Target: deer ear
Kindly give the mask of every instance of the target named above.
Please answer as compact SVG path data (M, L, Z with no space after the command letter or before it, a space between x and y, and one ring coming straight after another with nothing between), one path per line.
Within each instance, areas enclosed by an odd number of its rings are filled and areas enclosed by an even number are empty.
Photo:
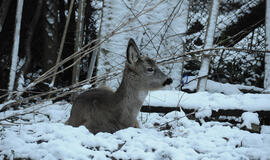
M140 53L138 48L134 40L131 38L128 43L126 57L127 55L127 62L130 64L134 64L140 57Z

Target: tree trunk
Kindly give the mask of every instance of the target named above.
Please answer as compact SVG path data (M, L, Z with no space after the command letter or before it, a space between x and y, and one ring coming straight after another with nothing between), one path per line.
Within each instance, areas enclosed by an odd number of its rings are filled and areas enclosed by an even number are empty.
M213 44L215 31L218 14L220 0L213 0L212 2L210 14L208 20L207 32L206 33L204 49L212 48ZM208 76L210 61L210 55L209 57L208 53L204 53L204 54L202 57L201 67L199 73L199 77L202 77L204 78L202 78L198 80L197 89L197 91L205 91L207 83L207 74ZM206 76L206 77L205 77L202 76Z
M100 49L100 45L98 48L93 51L95 52L92 52L92 54L90 62L88 69L87 76L88 79L91 80L93 73L97 57L99 55ZM104 4L104 0L102 0L101 18L99 29L97 39L98 37L98 41L94 44L98 44L101 36L102 25L103 19L103 12Z
M183 75L184 61L183 58L180 62L174 63L174 65L171 72L171 75L170 75L173 80L173 82L170 86L173 88L176 88L180 86L181 84L182 77ZM185 33L187 32L187 24L189 8L189 0L183 0L183 1L181 5L180 9L182 20L183 23L176 25L179 27L181 27L182 32ZM176 52L185 53L185 42L184 37L180 35L175 37L175 41L178 41L181 46L180 50ZM181 89L181 86L180 88L177 89Z
M41 10L42 10L43 0L38 0L37 4L32 20L26 33L27 37L25 41L25 48L26 60L22 70L23 73L21 74L27 74L32 60L32 55L31 51L32 43L33 38L36 26L40 18Z
M266 44L266 51L270 51L270 4L269 0L267 0L266 3L266 15L265 22ZM270 53L268 52L266 52L265 55L265 75L264 84L265 92L270 92Z
M64 44L66 37L69 24L72 13L73 6L74 4L74 0L71 0L69 7L68 16L65 24L64 31L62 35L61 41L60 43L60 47L57 55L57 59L55 64L58 64L60 61L62 54L64 46ZM50 86L54 86L55 81L56 77L56 75L54 75L52 78L52 80ZM54 71L54 74L57 72L58 68L57 67Z
M58 43L59 42L58 37L58 1L51 0L47 0L45 4L44 5L43 26L44 24L44 41L42 59L42 67L45 71L50 69L55 64L57 56L57 51L59 46Z
M14 38L14 42L12 52L12 60L11 64L9 80L8 91L10 92L8 98L9 100L12 96L12 92L11 94L12 90L13 92L15 80L17 68L18 56L19 45L20 35L21 23L22 15L23 5L24 1L22 0L17 0L17 6L15 28Z
M80 0L78 6L79 4L78 11L78 15L76 24L75 41L75 52L79 51L83 44L82 45L83 39L83 30L85 14L85 0ZM73 66L72 83L73 84L77 83L79 81L80 71L80 58L78 59L74 59L74 61L77 61L75 65Z

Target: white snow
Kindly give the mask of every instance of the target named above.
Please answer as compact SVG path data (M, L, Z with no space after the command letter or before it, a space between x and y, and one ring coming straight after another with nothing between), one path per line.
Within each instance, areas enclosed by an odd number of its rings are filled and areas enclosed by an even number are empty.
M222 93L228 95L234 94L238 94L243 93L239 90L252 90L258 92L263 92L263 90L264 89L253 86L248 86L236 84L222 83L216 82L212 80L207 80L206 91L213 93ZM197 87L197 80L193 80L197 77L193 76L189 76L188 79L189 83L183 86L183 89L187 89L191 91L195 91Z
M201 118L210 117L212 114L212 109L210 108L204 108L203 110L199 110L199 111L195 113L195 117L197 118Z
M83 85L81 88L84 90L90 89L92 86L91 84L85 84L87 85Z
M223 93L227 95L234 94L240 94L241 92L236 85L228 84L230 83L224 83L226 84L216 82L211 80L207 80L206 91L213 93ZM183 89L188 89L192 91L196 90L197 80L195 80L191 82L190 83L183 87Z
M252 128L251 125L252 124L254 124L259 125L260 123L258 116L258 114L256 113L248 112L244 112L241 117L243 121L242 126L245 126L250 129Z
M48 20L49 24L54 24L55 22L54 18L49 17L49 15L45 16L47 17L47 22Z
M19 78L18 83L17 91L23 91L24 87L22 86L25 84L24 79L23 73L22 73ZM19 95L20 95L20 93L16 94Z
M105 133L92 134L83 126L77 127L73 127L63 124L68 118L70 113L71 105L65 101L54 103L48 102L25 109L24 112L32 110L32 113L19 116L22 120L16 120L12 123L4 121L1 121L0 159L20 158L41 159L105 159L136 159L157 160L170 159L174 160L218 159L270 159L270 126L262 126L262 130L260 134L252 133L242 130L227 123L215 122L203 122L201 126L198 122L188 119L183 112L172 112L165 115L154 113L140 113L138 118L141 128L129 128L121 130L113 134ZM227 95L202 92L194 94L190 94L174 91L156 91L149 94L145 103L150 101L151 105L166 106L176 106L181 105L187 107L206 107L204 111L195 115L198 117L203 117L211 115L211 110L217 107L230 108L235 108L239 107L252 110L270 109L270 95L249 94ZM258 124L258 118L255 113L247 112L242 115L245 126L251 123ZM0 113L0 119L17 112L19 111L8 111Z
M150 92L145 101L144 105L158 106L175 107L179 107L181 106L187 109L205 110L210 109L214 110L225 109L238 109L248 111L256 111L263 110L270 111L270 94L240 94L226 95L218 93L201 92L195 93L189 93L178 91L167 91L154 91Z
M265 126L264 124L261 128L261 133L270 134L270 126Z

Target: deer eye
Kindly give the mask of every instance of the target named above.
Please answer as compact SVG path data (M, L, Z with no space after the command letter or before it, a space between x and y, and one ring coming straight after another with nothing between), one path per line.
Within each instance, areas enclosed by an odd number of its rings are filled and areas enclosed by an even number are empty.
M149 72L153 72L155 70L152 68L147 68L148 73Z

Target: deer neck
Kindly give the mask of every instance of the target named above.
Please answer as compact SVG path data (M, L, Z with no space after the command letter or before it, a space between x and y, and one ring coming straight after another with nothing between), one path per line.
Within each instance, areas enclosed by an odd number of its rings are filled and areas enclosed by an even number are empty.
M143 90L141 89L130 81L129 77L126 77L124 76L121 83L119 87L115 93L118 104L122 107L124 107L136 118L139 111L148 93L148 90Z

